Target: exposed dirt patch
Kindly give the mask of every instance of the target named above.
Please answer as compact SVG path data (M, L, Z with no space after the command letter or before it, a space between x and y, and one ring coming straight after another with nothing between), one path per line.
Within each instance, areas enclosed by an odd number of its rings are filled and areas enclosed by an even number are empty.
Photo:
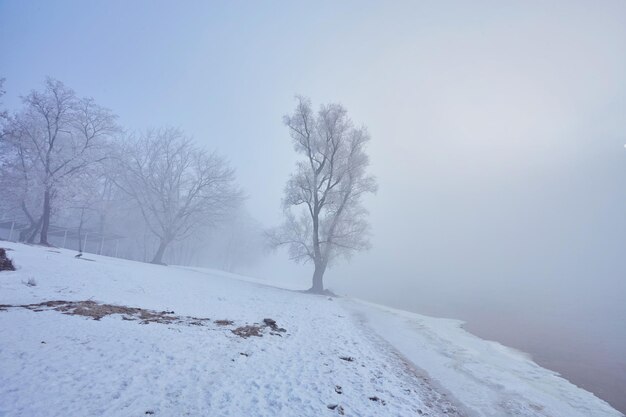
M286 329L282 328L279 328L276 323L276 321L270 318L265 318L263 321L263 322L265 326L270 328L272 331L277 332L286 332Z
M252 336L261 337L262 337L262 330L260 326L256 325L247 325L245 326L241 326L231 331L234 333L234 334L243 338L247 338Z
M0 271L15 271L15 268L11 259L7 257L5 248L0 248Z
M342 360L350 362L352 362L356 359L355 358L348 356L340 356L339 358Z
M208 326L211 322L210 318L203 318L174 315L174 311L157 311L139 308L99 303L91 300L79 301L52 300L34 304L14 305L6 305L0 304L0 311L5 311L11 308L24 308L36 312L51 310L61 312L62 314L83 316L98 320L110 315L120 315L122 320L133 321L138 321L142 324L156 323L167 324L181 324L195 326ZM244 325L238 327L231 332L243 338L254 336L263 337L263 330L267 328L271 329L270 334L279 336L287 330L278 327L274 319L264 319L262 324ZM212 322L218 326L228 326L233 325L235 321L223 319Z
M121 315L124 320L140 320L143 324L154 323L161 323L168 324L178 322L186 322L193 318L174 316L169 314L170 312L160 312L139 308L130 307L107 304L101 304L91 300L81 301L71 301L56 300L39 303L9 307L21 307L37 312L50 309L61 312L68 315L76 315L90 317L95 320L99 320L110 315Z
M257 324L242 326L238 327L231 331L235 334L243 338L247 338L251 336L262 337L264 329L269 328L270 330L269 334L282 337L281 333L286 332L286 329L278 327L275 320L268 318L263 319L263 324Z

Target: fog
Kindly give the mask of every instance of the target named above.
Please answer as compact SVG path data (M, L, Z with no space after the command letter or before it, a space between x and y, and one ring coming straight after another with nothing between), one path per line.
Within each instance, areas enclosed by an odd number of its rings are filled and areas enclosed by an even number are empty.
M332 268L326 275L327 286L339 294L346 294L421 313L463 319L471 331L531 353L537 359L626 411L619 394L626 388L626 260L626 4L622 1L582 2L395 2L235 3L99 2L26 3L14 1L0 4L0 76L6 77L4 104L9 108L19 107L19 98L50 74L113 109L129 130L158 125L182 126L196 141L227 156L247 197L246 211L266 228L280 222L282 190L297 159L280 118L294 107L294 94L308 95L314 103L341 102L356 123L366 125L372 137L369 153L380 191L366 200L372 227L372 249ZM310 284L312 266L293 265L280 250L239 271L270 280Z

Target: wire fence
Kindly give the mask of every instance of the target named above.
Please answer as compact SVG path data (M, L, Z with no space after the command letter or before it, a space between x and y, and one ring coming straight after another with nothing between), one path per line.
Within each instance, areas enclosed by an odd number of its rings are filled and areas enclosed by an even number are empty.
M118 253L120 240L125 238L125 236L88 229L82 229L79 234L78 228L73 228L50 225L48 235L50 245L67 249L79 250L82 248L82 252L118 257ZM0 220L0 239L17 242L23 240L23 234L31 228L28 223L15 219L5 220Z

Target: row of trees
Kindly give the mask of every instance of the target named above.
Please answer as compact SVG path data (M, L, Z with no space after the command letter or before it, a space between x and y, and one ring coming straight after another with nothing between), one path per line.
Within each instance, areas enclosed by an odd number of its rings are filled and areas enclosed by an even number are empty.
M109 110L99 105L91 98L82 98L58 80L46 79L43 89L33 91L22 98L22 108L13 114L3 113L0 147L0 187L2 194L3 211L25 219L29 225L21 234L21 240L48 245L51 220L75 226L80 230L88 223L100 223L100 229L112 229L112 223L124 223L123 219L141 217L144 226L158 242L151 261L161 264L167 248L226 220L226 216L241 207L242 193L235 183L234 171L223 158L200 148L179 129L167 128L149 130L140 134L127 134L117 123L117 117Z
M80 246L80 231L87 225L97 225L101 231L117 226L141 244L127 247L127 257L141 258L136 252L136 246L142 247L145 261L148 249L152 249L151 262L162 263L168 247L176 254L190 247L197 253L209 247L214 254L224 250L215 241L226 242L227 249L219 266L230 269L237 260L247 260L261 246L259 225L242 211L242 192L235 183L234 171L221 156L200 148L179 129L167 128L149 130L139 134L129 134L118 125L116 115L90 98L83 98L59 81L47 78L43 89L33 91L22 98L22 109L14 113L0 112L0 188L2 195L0 210L26 219L29 227L22 229L21 240L48 245L51 220L78 228ZM345 108L338 104L322 105L316 113L309 99L298 97L295 112L284 117L295 150L302 158L287 183L283 203L285 223L266 232L265 236L273 247L287 246L291 259L297 262L310 262L314 264L311 292L324 292L323 277L328 267L340 257L348 258L355 252L369 247L367 213L363 205L363 195L377 191L376 180L366 172L370 162L365 150L370 138L366 128L354 126ZM206 236L215 236L216 229L226 233L211 242ZM191 262L193 255L178 258L178 262ZM0 96L4 93L0 79ZM233 213L239 214L233 222Z

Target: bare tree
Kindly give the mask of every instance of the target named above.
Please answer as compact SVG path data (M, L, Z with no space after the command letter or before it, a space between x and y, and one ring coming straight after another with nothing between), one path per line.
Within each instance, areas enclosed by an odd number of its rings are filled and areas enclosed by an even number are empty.
M20 241L25 241L29 243L33 243L43 220L41 212L43 188L38 178L35 158L27 141L20 140L17 132L10 129L15 125L7 124L3 134L4 139L0 144L0 187L2 191L3 201L2 208L6 213L10 213L15 218L23 217L27 220L29 227L20 231Z
M4 109L0 108L0 140L2 139L4 131L3 126L4 128L3 124L8 118L8 112ZM0 98L6 94L6 90L4 88L4 82L7 80L4 78L0 78ZM2 104L0 101L0 106L2 106Z
M286 186L283 206L285 213L285 223L269 233L271 244L276 247L287 245L291 259L297 262L313 262L315 267L310 291L320 293L324 291L323 276L329 264L339 256L349 257L355 252L369 247L368 234L369 226L366 220L367 212L362 205L362 195L376 191L377 187L375 179L365 173L370 161L364 149L370 138L365 127L355 128L344 107L338 104L323 105L318 112L314 113L309 98L298 97L298 103L293 114L284 117L284 123L289 129L295 151L304 158L298 163Z
M19 147L15 149L5 143L0 145L0 151L6 158L0 161L0 188L2 192L2 202L0 202L0 209L14 218L24 217L28 222L28 227L20 232L20 241L34 242L42 222L42 217L39 211L41 208L43 189L37 182L33 174L31 164L26 160L23 148Z
M120 159L124 163L120 178L115 182L138 203L147 226L159 238L159 245L151 263L162 263L165 250L172 241L186 238L202 225L211 224L239 204L243 196L234 183L234 170L229 167L226 161L214 153L209 154L195 146L192 141L179 130L170 128L150 131L135 140L130 140Z
M22 99L25 108L11 120L6 140L11 144L16 158L13 167L21 170L24 187L34 184L42 191L42 206L40 220L35 221L36 217L25 212L32 224L40 225L40 244L48 244L48 231L54 202L68 182L73 181L91 167L106 158L106 141L117 131L116 118L109 110L99 106L90 98L79 99L72 90L59 81L48 78L42 91L33 91ZM25 188L25 196L31 192Z

